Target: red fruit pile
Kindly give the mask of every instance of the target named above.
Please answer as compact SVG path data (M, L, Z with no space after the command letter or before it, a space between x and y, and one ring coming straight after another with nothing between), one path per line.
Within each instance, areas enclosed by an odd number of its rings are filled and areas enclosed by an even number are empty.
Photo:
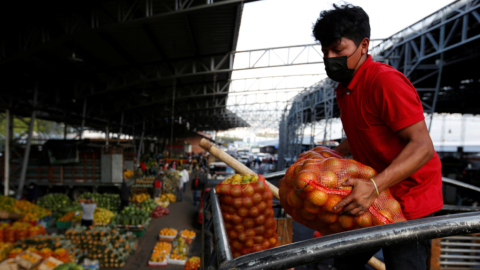
M350 178L370 179L376 175L376 170L351 159L345 159L337 152L325 147L316 147L315 149L302 153L297 160L287 171L285 176L279 183L279 192L281 205L294 220L325 235L346 231L354 229L405 221L400 205L387 190L379 195L367 212L357 217L344 214L338 214L342 209L333 210L333 207L337 204L351 192L351 187L342 186L343 182Z
M168 215L170 213L168 209L161 206L158 206L151 212L150 217L153 218L159 218L163 216L164 215Z
M215 187L216 193L220 195L220 204L230 246L234 258L247 254L264 250L278 246L278 239L276 231L276 223L274 217L272 194L265 183L263 176L250 175L242 176L236 174Z

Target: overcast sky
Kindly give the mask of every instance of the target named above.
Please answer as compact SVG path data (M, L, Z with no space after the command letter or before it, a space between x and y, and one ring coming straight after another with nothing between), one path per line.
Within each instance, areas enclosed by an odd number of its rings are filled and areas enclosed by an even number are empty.
M237 46L237 51L315 43L312 33L312 27L322 10L331 9L333 3L341 4L347 1L297 0L264 0L245 4L241 24L239 38ZM447 0L350 0L349 3L362 7L369 15L371 28L371 39L384 39L411 25L454 1ZM250 70L233 72L232 79L297 74L325 74L323 64L288 67ZM433 135L431 139L453 141L460 140L460 125L459 116L452 116L447 118L443 127L441 119L435 120L432 127ZM470 141L475 139L480 130L480 124L478 120L469 118L466 131L466 140ZM334 133L338 134L342 127L338 125ZM242 65L240 59L236 58L235 65ZM448 134L441 136L442 130L446 130ZM325 75L319 75L319 79L326 77ZM291 91L288 96L292 96Z

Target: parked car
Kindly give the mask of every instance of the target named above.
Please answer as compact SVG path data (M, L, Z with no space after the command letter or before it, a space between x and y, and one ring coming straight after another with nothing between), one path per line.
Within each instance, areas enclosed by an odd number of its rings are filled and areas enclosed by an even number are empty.
M252 161L252 157L251 156L247 154L244 154L240 156L238 160L242 163L245 164L247 164L248 161L252 162L250 161Z

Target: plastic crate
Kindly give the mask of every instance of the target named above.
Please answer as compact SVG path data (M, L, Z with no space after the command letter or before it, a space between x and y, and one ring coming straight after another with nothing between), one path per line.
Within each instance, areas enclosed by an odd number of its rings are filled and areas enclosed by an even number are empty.
M67 229L71 227L72 221L57 221L56 223L56 227L59 228L67 228Z

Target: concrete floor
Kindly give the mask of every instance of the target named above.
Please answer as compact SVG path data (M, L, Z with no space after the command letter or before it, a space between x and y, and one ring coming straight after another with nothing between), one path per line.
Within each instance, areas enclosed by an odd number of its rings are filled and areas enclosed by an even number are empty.
M129 257L124 267L120 268L123 270L143 270L155 268L155 267L148 267L148 261L151 255L152 251L158 240L158 235L161 229L171 227L177 229L179 232L184 229L193 230L197 235L193 242L190 246L187 257L196 256L200 257L201 253L201 226L194 223L197 219L198 207L193 205L193 196L190 187L190 182L188 182L186 191L183 195L183 201L179 202L171 203L168 208L171 211L169 215L158 218L152 219L151 223L143 237L139 237L138 247L135 253ZM184 265L170 265L161 268L167 270L182 270ZM107 268L111 270L116 268Z

